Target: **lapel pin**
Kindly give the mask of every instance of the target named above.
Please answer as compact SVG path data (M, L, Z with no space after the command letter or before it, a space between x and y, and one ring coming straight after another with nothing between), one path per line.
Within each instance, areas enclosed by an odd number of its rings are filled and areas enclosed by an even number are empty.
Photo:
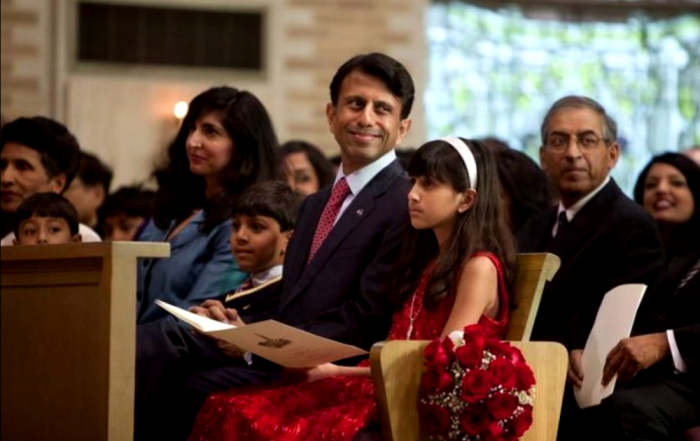
M364 212L364 210L362 209L358 209L356 212L356 213L358 216L362 216Z

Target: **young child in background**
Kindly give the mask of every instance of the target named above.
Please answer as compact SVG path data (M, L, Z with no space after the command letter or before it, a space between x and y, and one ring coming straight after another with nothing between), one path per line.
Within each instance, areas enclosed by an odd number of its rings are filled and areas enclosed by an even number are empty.
M14 220L15 245L32 245L63 244L81 242L77 210L67 199L56 193L36 193L23 201L18 208Z
M113 175L112 169L103 162L95 155L81 150L80 155L80 164L76 176L63 194L77 210L80 222L99 233L102 228L101 224L103 220L100 216L100 210L108 196Z
M109 195L101 211L104 218L102 232L104 240L117 241L135 241L146 223L151 217L153 213L156 192L144 189L137 185L120 188Z
M482 143L458 138L449 138L425 143L411 158L407 171L415 184L407 197L412 228L405 239L404 248L386 292L400 306L394 316L389 339L432 340L478 322L485 335L500 337L505 333L509 311L508 287L512 278L515 257L514 240L502 212L498 175L493 154ZM356 367L328 364L295 373L304 375L308 383L251 387L211 394L202 407L189 439L193 441L259 441L277 439L292 441L351 441L372 422L376 411L369 363L365 361Z

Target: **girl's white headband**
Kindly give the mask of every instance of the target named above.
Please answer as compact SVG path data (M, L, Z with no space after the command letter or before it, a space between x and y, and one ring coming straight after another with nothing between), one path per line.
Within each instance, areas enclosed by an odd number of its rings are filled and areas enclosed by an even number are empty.
M447 137L439 139L451 145L458 152L466 167L470 184L470 188L476 190L477 185L477 165L473 154L467 144L458 137Z

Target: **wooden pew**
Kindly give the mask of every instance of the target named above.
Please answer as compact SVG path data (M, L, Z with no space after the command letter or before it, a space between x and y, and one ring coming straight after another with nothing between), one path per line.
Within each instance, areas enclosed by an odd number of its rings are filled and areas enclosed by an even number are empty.
M118 441L133 439L133 419L137 258L160 258L170 256L170 244L152 243L105 242L99 243L22 247L3 247L1 253L1 437L5 441L64 440Z
M537 314L546 282L551 281L561 265L560 258L554 254L546 253L521 253L517 255L513 294L516 309L511 312L505 339L512 341L529 341Z
M370 358L381 430L384 441L421 441L417 406L421 375L424 370L423 361L423 351L430 341L415 341L395 340L375 344L371 349ZM533 424L520 441L555 441L562 404L568 361L568 355L564 346L554 342L509 342L514 346L520 348L525 358L533 369L537 383L533 414Z

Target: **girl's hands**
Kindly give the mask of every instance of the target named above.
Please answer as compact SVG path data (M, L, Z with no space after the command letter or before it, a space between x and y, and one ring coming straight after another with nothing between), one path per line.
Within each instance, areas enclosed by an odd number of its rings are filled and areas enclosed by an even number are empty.
M331 363L327 363L312 368L302 369L287 369L286 372L287 376L300 381L313 382L338 375L338 366Z

